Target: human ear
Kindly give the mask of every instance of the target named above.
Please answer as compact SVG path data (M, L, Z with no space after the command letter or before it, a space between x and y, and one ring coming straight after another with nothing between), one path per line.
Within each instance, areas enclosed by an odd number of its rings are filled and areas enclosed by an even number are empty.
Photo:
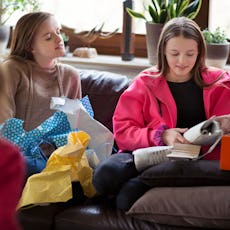
M32 44L26 44L25 46L25 50L28 52L33 53L34 51Z

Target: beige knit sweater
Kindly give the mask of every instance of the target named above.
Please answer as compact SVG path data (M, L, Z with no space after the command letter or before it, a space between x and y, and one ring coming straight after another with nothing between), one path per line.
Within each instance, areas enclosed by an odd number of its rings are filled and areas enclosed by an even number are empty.
M56 64L55 68L47 69L41 68L39 65L31 61L26 61L19 58L15 59L9 59L2 63L0 68L0 83L3 76L6 80L8 92L6 96L4 105L1 105L0 119L0 123L2 123L8 118L14 117L24 120L24 129L29 130L36 128L43 121L53 114L56 111L50 110L50 99L54 96L65 96L69 98L81 98L81 87L80 78L75 68L64 64Z

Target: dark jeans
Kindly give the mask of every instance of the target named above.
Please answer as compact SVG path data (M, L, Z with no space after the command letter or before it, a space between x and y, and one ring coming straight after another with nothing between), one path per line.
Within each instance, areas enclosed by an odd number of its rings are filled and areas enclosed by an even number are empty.
M108 159L97 166L94 172L93 183L98 193L102 195L115 195L116 199L117 207L125 211L129 210L133 203L149 189L148 185L143 184L138 177L138 173L136 169L134 164L133 155L128 153L117 153L119 154L114 154Z

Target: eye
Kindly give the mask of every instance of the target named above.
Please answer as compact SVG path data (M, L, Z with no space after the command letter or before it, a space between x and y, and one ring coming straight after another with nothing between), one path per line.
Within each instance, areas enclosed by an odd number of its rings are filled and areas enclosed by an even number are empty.
M61 34L61 30L59 29L57 29L56 33L59 34Z
M176 53L171 53L172 56L178 56L180 54Z
M52 38L51 34L47 34L46 38L44 38L48 41L52 39Z
M188 53L187 56L190 57L194 56L194 53Z

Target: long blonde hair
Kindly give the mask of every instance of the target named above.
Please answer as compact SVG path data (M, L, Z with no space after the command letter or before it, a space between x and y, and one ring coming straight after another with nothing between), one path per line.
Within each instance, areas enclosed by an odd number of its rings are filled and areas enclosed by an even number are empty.
M200 29L196 22L192 20L185 17L179 17L177 18L171 19L170 21L166 23L162 30L159 41L158 46L158 62L157 64L160 74L166 76L169 70L169 68L165 55L165 50L166 44L171 38L175 37L182 36L186 38L195 40L197 42L198 46L198 54L196 62L191 72L197 85L201 87L209 86L203 81L201 74L202 69L206 68L205 61L206 51L206 47L204 38Z
M35 35L38 29L43 22L50 17L54 15L44 12L34 12L25 15L20 18L17 23L14 31L13 34L10 50L10 57L20 57L26 59L33 60L33 56L31 50L31 46Z

